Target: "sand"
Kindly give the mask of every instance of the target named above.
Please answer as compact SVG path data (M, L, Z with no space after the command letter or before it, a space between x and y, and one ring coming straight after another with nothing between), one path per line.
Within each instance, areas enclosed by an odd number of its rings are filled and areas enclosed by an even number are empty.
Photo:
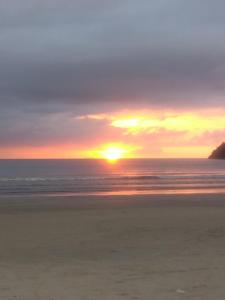
M148 299L158 300L195 299L225 299L225 195L193 195L161 196L100 197L76 197L28 198L8 198L0 200L0 236L1 240L0 255L0 299L21 300L97 300Z

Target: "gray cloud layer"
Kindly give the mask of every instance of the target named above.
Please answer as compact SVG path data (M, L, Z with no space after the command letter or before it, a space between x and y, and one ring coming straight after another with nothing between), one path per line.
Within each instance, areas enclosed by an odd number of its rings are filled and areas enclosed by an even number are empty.
M18 0L13 3L5 0L0 0L0 143L15 136L26 138L32 135L32 126L24 125L19 134L16 130L18 121L29 125L31 119L37 124L44 122L50 137L53 130L44 116L60 112L78 114L144 105L149 107L224 106L225 78L225 2L221 0L140 0L81 0L72 1L48 0ZM62 134L66 131L61 125ZM41 133L37 139L43 139Z

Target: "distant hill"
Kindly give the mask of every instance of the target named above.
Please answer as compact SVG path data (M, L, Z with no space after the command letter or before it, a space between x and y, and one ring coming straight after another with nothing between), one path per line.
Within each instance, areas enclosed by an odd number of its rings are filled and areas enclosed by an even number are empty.
M215 149L209 157L209 159L225 159L225 143L222 143L219 147Z

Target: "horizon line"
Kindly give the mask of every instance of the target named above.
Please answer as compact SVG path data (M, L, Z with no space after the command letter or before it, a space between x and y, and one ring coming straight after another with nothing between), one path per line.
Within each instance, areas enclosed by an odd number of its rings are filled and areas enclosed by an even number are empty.
M58 157L60 158L0 158L0 160L103 160L103 161L108 159L102 158L62 158ZM130 157L128 158L122 158L118 159L118 161L122 160L126 160L147 159L209 159L209 157Z

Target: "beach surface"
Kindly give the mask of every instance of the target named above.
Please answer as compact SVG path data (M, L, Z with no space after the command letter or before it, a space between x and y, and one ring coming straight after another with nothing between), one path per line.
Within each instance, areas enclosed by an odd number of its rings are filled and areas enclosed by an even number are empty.
M0 203L0 299L9 300L114 300L147 299L162 300L191 299L225 299L225 194L216 194L202 195L193 195L117 196L63 197L1 198Z

